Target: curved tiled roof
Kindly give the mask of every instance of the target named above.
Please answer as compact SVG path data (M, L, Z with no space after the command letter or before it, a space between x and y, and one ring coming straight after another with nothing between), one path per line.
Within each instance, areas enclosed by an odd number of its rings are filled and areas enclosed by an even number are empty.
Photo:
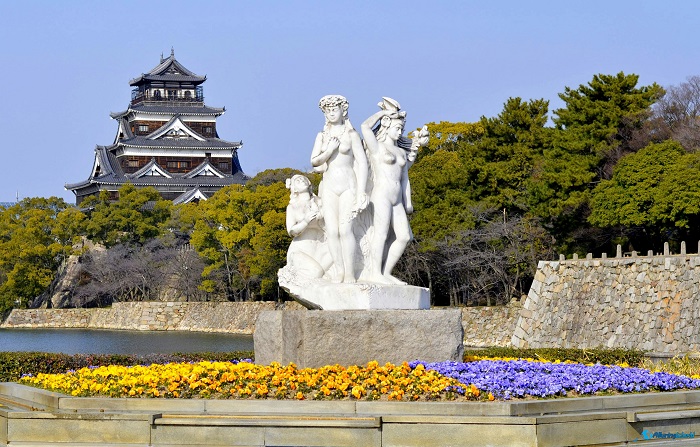
M193 138L165 138L153 140L143 136L136 136L132 138L120 140L118 144L127 147L156 148L186 148L207 149L205 148L218 149L229 148L234 149L242 146L242 142L231 142L215 138L209 138L204 141L200 141Z
M189 70L176 60L172 51L169 57L161 60L160 64L155 67L148 72L141 75L129 81L130 86L135 86L147 80L152 81L190 82L194 84L200 84L206 80L206 76L199 76Z
M175 102L161 101L165 104L150 105L140 104L130 106L126 111L109 113L111 118L116 119L122 118L132 112L139 112L148 114L165 115L181 114L182 115L219 116L226 112L226 108L219 108L204 106L187 106L179 105Z

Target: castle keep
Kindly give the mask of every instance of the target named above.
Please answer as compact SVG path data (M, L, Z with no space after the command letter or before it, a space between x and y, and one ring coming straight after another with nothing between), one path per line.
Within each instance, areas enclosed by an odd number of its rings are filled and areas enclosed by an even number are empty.
M109 115L119 123L117 133L111 146L96 146L92 170L88 178L82 182L66 184L65 188L74 191L77 205L88 196L107 190L113 200L118 198L118 189L127 182L137 187L154 186L164 198L181 204L194 200L205 200L224 186L244 183L248 177L242 172L237 153L243 142L231 142L219 138L215 120L225 113L225 108L208 107L204 104L203 85L207 76L200 76L187 69L175 59L173 50L168 58L161 57L160 64L130 81L132 88L131 99L127 110Z

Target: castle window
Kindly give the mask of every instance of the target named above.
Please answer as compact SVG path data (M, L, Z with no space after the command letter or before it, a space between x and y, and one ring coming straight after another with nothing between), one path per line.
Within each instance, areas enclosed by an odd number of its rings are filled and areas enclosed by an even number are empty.
M185 98L190 99L192 95L190 91L188 90L189 91L185 91Z
M203 128L203 132L206 134L212 134L212 128L208 126L204 127Z
M190 164L189 161L168 161L167 164L167 168L181 168L179 169L185 168L189 168Z
M128 160L127 162L127 166L130 167L138 167L139 165L139 164L138 160Z
M139 125L138 128L139 132L148 132L149 128L149 126L147 125Z
M218 165L219 169L223 171L225 171L229 169L229 163L227 162L219 162Z

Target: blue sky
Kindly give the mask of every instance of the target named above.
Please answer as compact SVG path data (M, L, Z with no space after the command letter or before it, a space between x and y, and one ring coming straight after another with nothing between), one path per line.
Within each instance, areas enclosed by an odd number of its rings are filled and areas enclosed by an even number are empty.
M356 127L374 111L382 95L397 99L408 113L408 129L433 121L473 121L498 114L509 97L550 100L550 111L563 105L556 94L591 80L594 74L637 73L641 84L677 85L691 75L700 75L699 1L468 1L256 1L74 1L0 0L0 83L4 90L0 107L0 202L34 196L60 196L73 203L75 196L62 185L86 179L92 166L94 146L112 144L117 128L109 113L125 110L130 98L129 80L152 68L173 48L177 59L195 73L209 76L203 90L207 105L228 109L217 123L221 138L245 143L239 154L244 171L250 175L269 168L290 167L308 170L311 146L324 121L317 100L325 94L343 94L350 102L350 117Z

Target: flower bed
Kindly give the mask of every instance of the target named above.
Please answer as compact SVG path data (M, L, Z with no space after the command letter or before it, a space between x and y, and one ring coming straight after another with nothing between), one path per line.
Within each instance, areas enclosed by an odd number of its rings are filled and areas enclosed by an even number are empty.
M42 374L23 376L20 383L77 396L195 398L250 399L255 398L291 399L444 400L462 399L471 400L502 399L656 391L700 388L700 380L684 376L623 366L585 365L578 363L543 362L530 359L480 359L470 362L425 363L417 361L400 365L370 363L364 367L357 366L343 367L336 365L313 369L298 369L292 364L285 366L276 363L266 366L244 362L207 362L125 367L116 365L84 368L63 374Z
M129 367L117 366L86 368L64 374L41 374L21 377L20 383L77 396L140 397L197 398L223 398L330 399L350 398L373 400L384 398L391 400L430 400L453 399L459 396L469 399L477 399L480 393L476 387L464 386L456 380L445 377L434 371L428 371L421 365L412 368L406 363L396 366L389 364L381 366L376 362L370 362L366 367L352 366L345 368L338 365L324 367L317 369L298 369L292 364L283 367L277 363L265 366L244 362L201 362L196 364L186 363Z
M700 380L664 372L655 372L645 369L614 365L585 365L578 363L541 362L530 359L491 359L468 362L444 362L434 363L412 362L411 366L423 365L426 369L436 371L445 376L453 378L463 383L473 384L483 392L491 393L495 398L504 399L530 397L543 397L591 394L610 392L627 393L631 392L664 391L700 388Z

